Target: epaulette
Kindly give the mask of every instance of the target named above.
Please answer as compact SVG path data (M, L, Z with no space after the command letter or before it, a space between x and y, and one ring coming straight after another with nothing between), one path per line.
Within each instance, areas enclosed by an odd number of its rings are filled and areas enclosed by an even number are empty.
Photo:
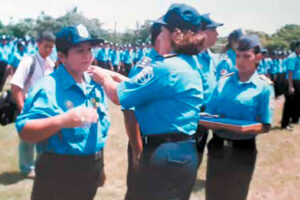
M265 81L269 84L273 85L273 81L266 76L262 74L258 76L260 77L259 78Z
M146 56L145 57L141 57L143 58L138 62L137 61L136 67L145 68L147 66L149 66L150 62L151 64L152 59Z
M169 58L176 57L178 55L174 53L170 53L172 54L166 54L162 56L165 58Z
M223 79L231 76L235 74L235 72L231 72L231 73L226 74L220 77L220 79Z

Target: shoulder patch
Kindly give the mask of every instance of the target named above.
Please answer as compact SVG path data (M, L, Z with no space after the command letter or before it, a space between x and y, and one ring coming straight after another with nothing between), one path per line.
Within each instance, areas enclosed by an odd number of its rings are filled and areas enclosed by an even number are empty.
M144 85L149 82L154 78L154 75L153 68L149 66L146 67L139 73L134 77L133 78L133 82L139 85Z
M162 56L165 58L169 58L176 57L178 55L174 53L171 54L166 54Z
M228 73L224 75L221 76L220 79L223 79L231 76L235 74L235 72L231 72L233 73Z
M262 80L267 82L268 84L273 85L273 81L266 76L262 74L258 76L260 77L259 78Z
M142 57L142 59L138 62L137 62L136 66L142 68L146 68L144 67L149 66L150 62L151 64L152 59L148 57L144 56L146 57Z

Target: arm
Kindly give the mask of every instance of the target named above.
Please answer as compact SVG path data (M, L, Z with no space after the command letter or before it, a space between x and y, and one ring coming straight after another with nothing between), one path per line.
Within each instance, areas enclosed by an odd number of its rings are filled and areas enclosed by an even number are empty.
M124 121L126 129L127 134L129 138L129 140L130 146L132 150L133 162L135 167L137 167L139 158L143 150L143 146L140 132L139 125L137 121L135 116L134 111L129 110L125 110L123 111L124 117Z
M23 92L23 90L19 87L13 84L11 84L11 88L12 94L17 104L19 110L22 111L24 104L25 98Z
M293 94L295 91L294 87L293 86L293 81L292 76L293 78L293 72L292 71L288 71L288 88L289 94Z
M64 128L72 128L81 126L85 123L95 123L98 119L98 115L96 109L92 108L81 107L77 107L70 110L66 113L51 117L46 118L29 120L21 131L20 133L20 137L22 140L35 143L41 141L50 137L55 134L60 130Z

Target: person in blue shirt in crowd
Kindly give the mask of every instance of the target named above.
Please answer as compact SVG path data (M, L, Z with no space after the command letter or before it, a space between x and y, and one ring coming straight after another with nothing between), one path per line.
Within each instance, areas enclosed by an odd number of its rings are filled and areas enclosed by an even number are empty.
M205 106L209 99L213 91L217 84L216 69L218 65L223 61L219 60L220 56L211 52L210 47L214 46L217 40L218 33L217 30L218 27L223 26L223 24L216 22L211 19L209 14L204 14L206 15L202 15L202 28L203 32L206 36L205 50L196 56L200 66L199 70L201 75L204 93L204 97L203 104L200 111L205 112ZM205 147L208 134L208 129L198 126L197 131L198 138L197 139L197 144L198 150L200 154L200 160L202 159L203 151Z
M190 194L196 177L198 164L198 155L195 143L195 134L199 118L200 110L203 99L203 92L201 79L198 70L198 64L194 56L200 52L204 46L205 36L199 32L201 20L199 13L191 6L184 4L173 4L162 18L155 20L153 26L158 26L156 34L151 37L156 37L154 47L161 56L152 62L145 62L142 70L127 81L119 82L115 81L110 75L97 68L91 68L90 72L96 82L102 82L106 93L111 100L116 104L121 104L124 110L133 108L140 130L143 143L142 153L138 154L138 164L135 174L134 190L132 195L127 194L127 199L141 199L145 200L162 199L189 199Z
M268 73L268 69L270 64L271 64L272 60L268 57L270 55L268 55L269 53L267 49L263 48L262 48L261 52L262 56L262 58L257 69L257 73L260 74L266 75L267 77Z
M13 74L18 66L22 58L26 55L27 55L26 46L25 42L23 41L18 41L16 45L16 47L17 47L15 52L14 53L10 58L9 63L8 61L9 66L8 66L11 73L9 74Z
M223 76L227 74L229 74L233 72L236 72L236 60L235 62L236 56L236 51L237 43L240 37L241 37L244 35L244 31L241 29L236 29L229 34L227 40L228 40L228 44L226 46L226 53L225 55L221 55L223 56L222 60L219 64L216 69L216 73L217 79L218 80Z
M110 56L112 68L113 68L115 72L119 72L120 70L120 57L119 44L115 44L112 46L112 50Z
M107 134L110 123L108 116L106 96L101 85L95 83L85 71L91 65L93 58L91 50L93 46L98 44L103 40L97 39L91 39L87 30L82 24L74 27L66 27L62 29L57 33L55 42L59 58L62 63L51 75L44 78L30 90L22 112L17 118L16 125L18 131L21 139L30 142L37 143L37 147L39 154L36 166L36 177L34 181L31 199L36 200L52 200L71 199L86 200L93 199L99 186L103 180L103 150L107 138Z
M8 44L7 45L8 40L5 34L1 36L0 51L0 90L1 92L3 88L7 77L9 73L8 65L9 57L11 53L11 49Z
M284 107L282 115L281 126L282 129L292 130L293 129L290 123L294 123L298 124L299 123L300 111L300 103L299 105L300 99L300 40L295 43L295 52L292 53L287 59L287 71L288 81L287 88L285 92L285 100Z
M267 132L271 129L274 105L274 89L271 81L266 77L257 73L256 68L261 58L259 41L257 35L246 35L240 38L237 47L237 55L236 60L237 72L223 77L219 82L212 95L211 100L207 103L206 112L211 114L218 115L228 118L242 120L255 121L262 124L261 128L256 131L233 132L223 129L214 130L214 134L208 145L208 160L206 182L206 199L210 200L227 199L247 199L248 190L255 165L256 155L256 145L255 138L258 134Z
M126 49L124 51L122 60L124 67L123 66L124 70L124 75L127 76L128 76L128 75L130 71L133 66L134 53L132 48L131 44L128 44Z

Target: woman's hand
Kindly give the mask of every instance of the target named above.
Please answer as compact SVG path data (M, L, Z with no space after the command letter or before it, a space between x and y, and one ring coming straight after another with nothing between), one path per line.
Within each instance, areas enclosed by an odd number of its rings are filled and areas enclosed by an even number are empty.
M104 69L100 67L94 66L90 66L87 71L91 76L96 83L101 84L103 83L105 79L111 79L111 76L109 71Z
M77 107L72 109L71 109L67 112L61 115L62 123L63 128L70 128L84 126L90 125L92 123L96 123L98 119L98 116L97 111L95 108Z

